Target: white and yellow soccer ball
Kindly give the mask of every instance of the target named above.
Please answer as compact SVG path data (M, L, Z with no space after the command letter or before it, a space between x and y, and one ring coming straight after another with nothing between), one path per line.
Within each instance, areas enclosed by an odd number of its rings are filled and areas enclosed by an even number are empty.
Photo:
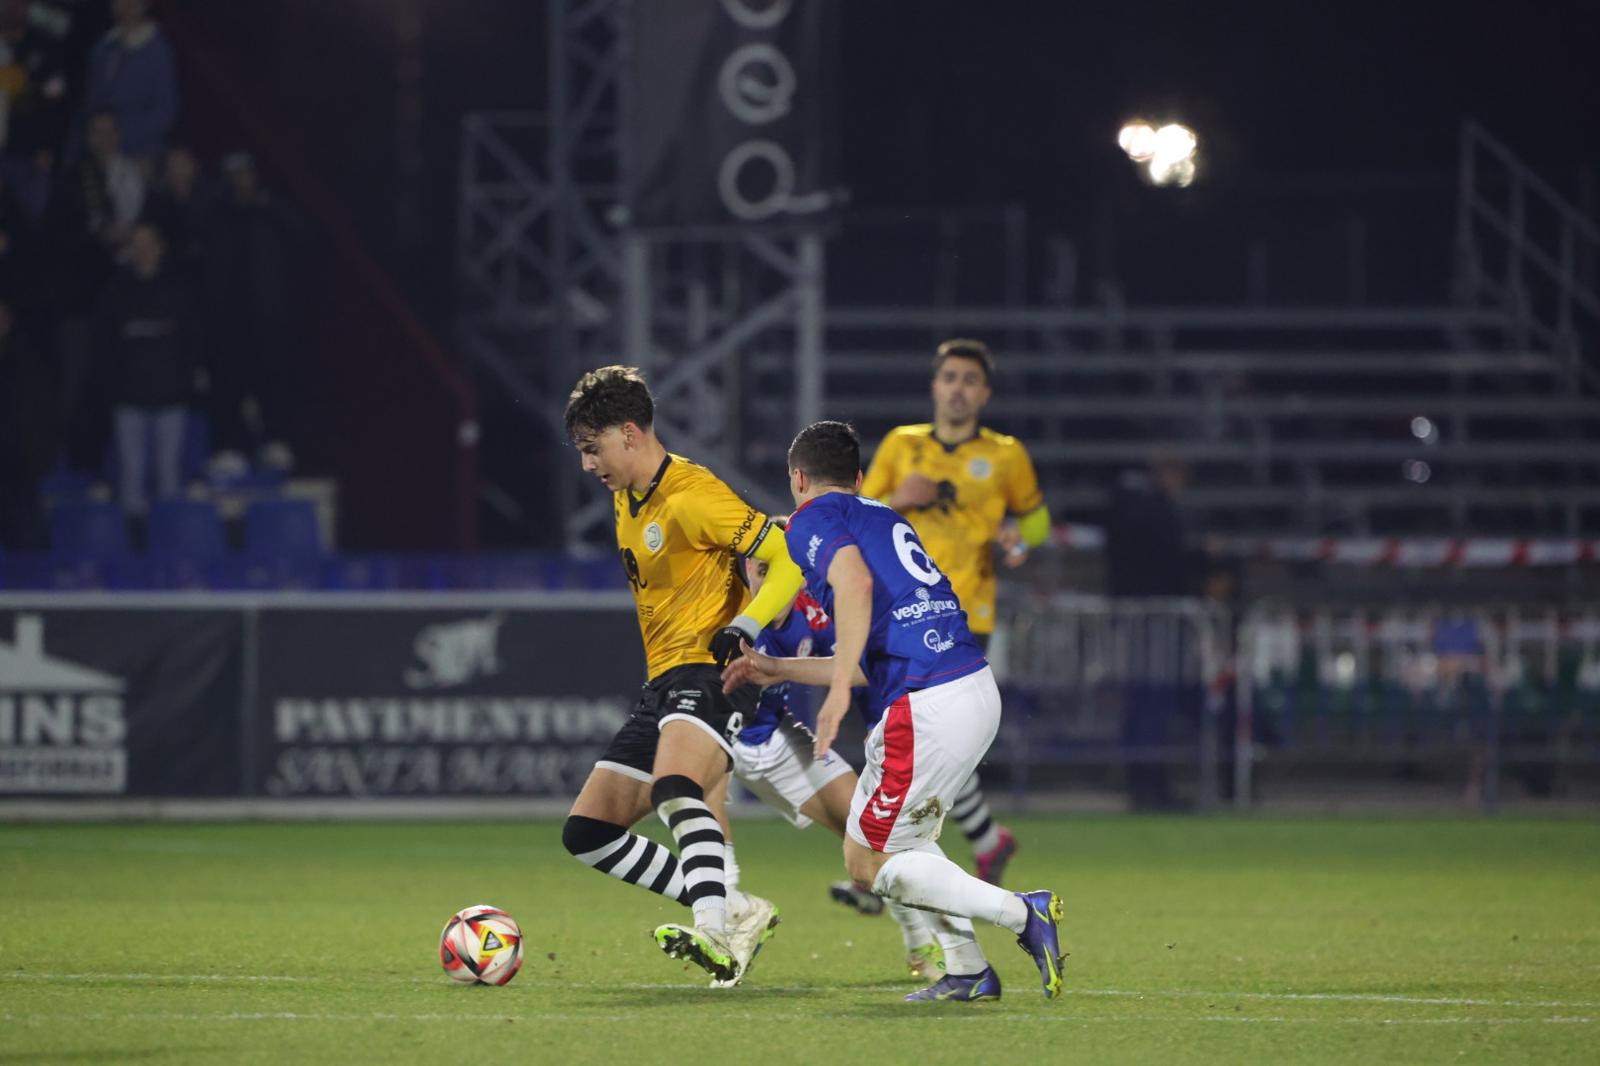
M440 957L444 970L453 980L465 984L505 985L516 975L522 963L522 934L518 923L504 911L490 905L476 905L461 910L451 917L441 934Z

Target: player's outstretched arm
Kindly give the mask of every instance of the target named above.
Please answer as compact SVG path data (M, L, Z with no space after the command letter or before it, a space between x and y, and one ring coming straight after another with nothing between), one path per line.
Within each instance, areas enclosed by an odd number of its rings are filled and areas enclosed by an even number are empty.
M846 544L838 549L829 565L827 577L833 594L833 614L836 637L828 693L817 714L815 752L819 758L827 753L850 704L850 689L857 674L871 626L873 578L858 548L853 544Z
M722 671L723 691L728 694L742 685L753 684L762 687L784 681L790 681L823 688L831 684L835 665L835 657L774 657L755 650L746 642L741 645L742 654ZM856 685L868 684L865 675L857 665L852 683Z
M759 542L751 557L768 562L768 572L760 590L743 613L735 617L730 624L712 637L709 647L718 666L725 667L738 656L741 643L754 640L761 629L793 602L804 583L803 573L790 556L782 527L773 523Z

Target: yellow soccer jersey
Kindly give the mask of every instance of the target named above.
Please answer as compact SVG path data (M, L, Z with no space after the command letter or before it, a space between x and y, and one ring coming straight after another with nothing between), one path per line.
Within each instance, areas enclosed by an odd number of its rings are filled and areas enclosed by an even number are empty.
M994 629L996 588L991 545L1007 514L1024 515L1044 503L1030 456L1017 439L982 427L974 436L956 445L945 445L934 436L931 423L896 427L882 440L861 486L863 495L886 500L907 476L918 473L940 484L938 501L928 507L910 510L905 514L938 567L948 576L974 633L987 634Z
M739 557L753 553L769 530L768 517L741 499L707 468L669 453L649 490L640 498L625 488L614 495L617 544L636 602L650 680L678 665L714 662L708 647L710 638L738 615L749 594L737 570Z

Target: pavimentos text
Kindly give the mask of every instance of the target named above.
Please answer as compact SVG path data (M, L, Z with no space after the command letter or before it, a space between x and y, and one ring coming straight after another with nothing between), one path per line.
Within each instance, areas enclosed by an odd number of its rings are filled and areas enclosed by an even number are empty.
M576 790L605 744L624 720L643 666L617 662L618 649L637 649L637 624L625 603L501 605L453 610L430 601L278 606L270 599L216 597L216 606L194 607L106 597L62 606L47 599L0 598L0 795L281 796L567 795Z

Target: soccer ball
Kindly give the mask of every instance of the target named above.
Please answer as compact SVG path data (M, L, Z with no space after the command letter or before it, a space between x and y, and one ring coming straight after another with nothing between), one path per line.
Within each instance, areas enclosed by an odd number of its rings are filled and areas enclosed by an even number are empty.
M444 970L453 980L465 984L505 985L517 974L522 962L522 934L518 923L504 911L490 905L477 905L463 909L451 917L441 934L440 957Z

